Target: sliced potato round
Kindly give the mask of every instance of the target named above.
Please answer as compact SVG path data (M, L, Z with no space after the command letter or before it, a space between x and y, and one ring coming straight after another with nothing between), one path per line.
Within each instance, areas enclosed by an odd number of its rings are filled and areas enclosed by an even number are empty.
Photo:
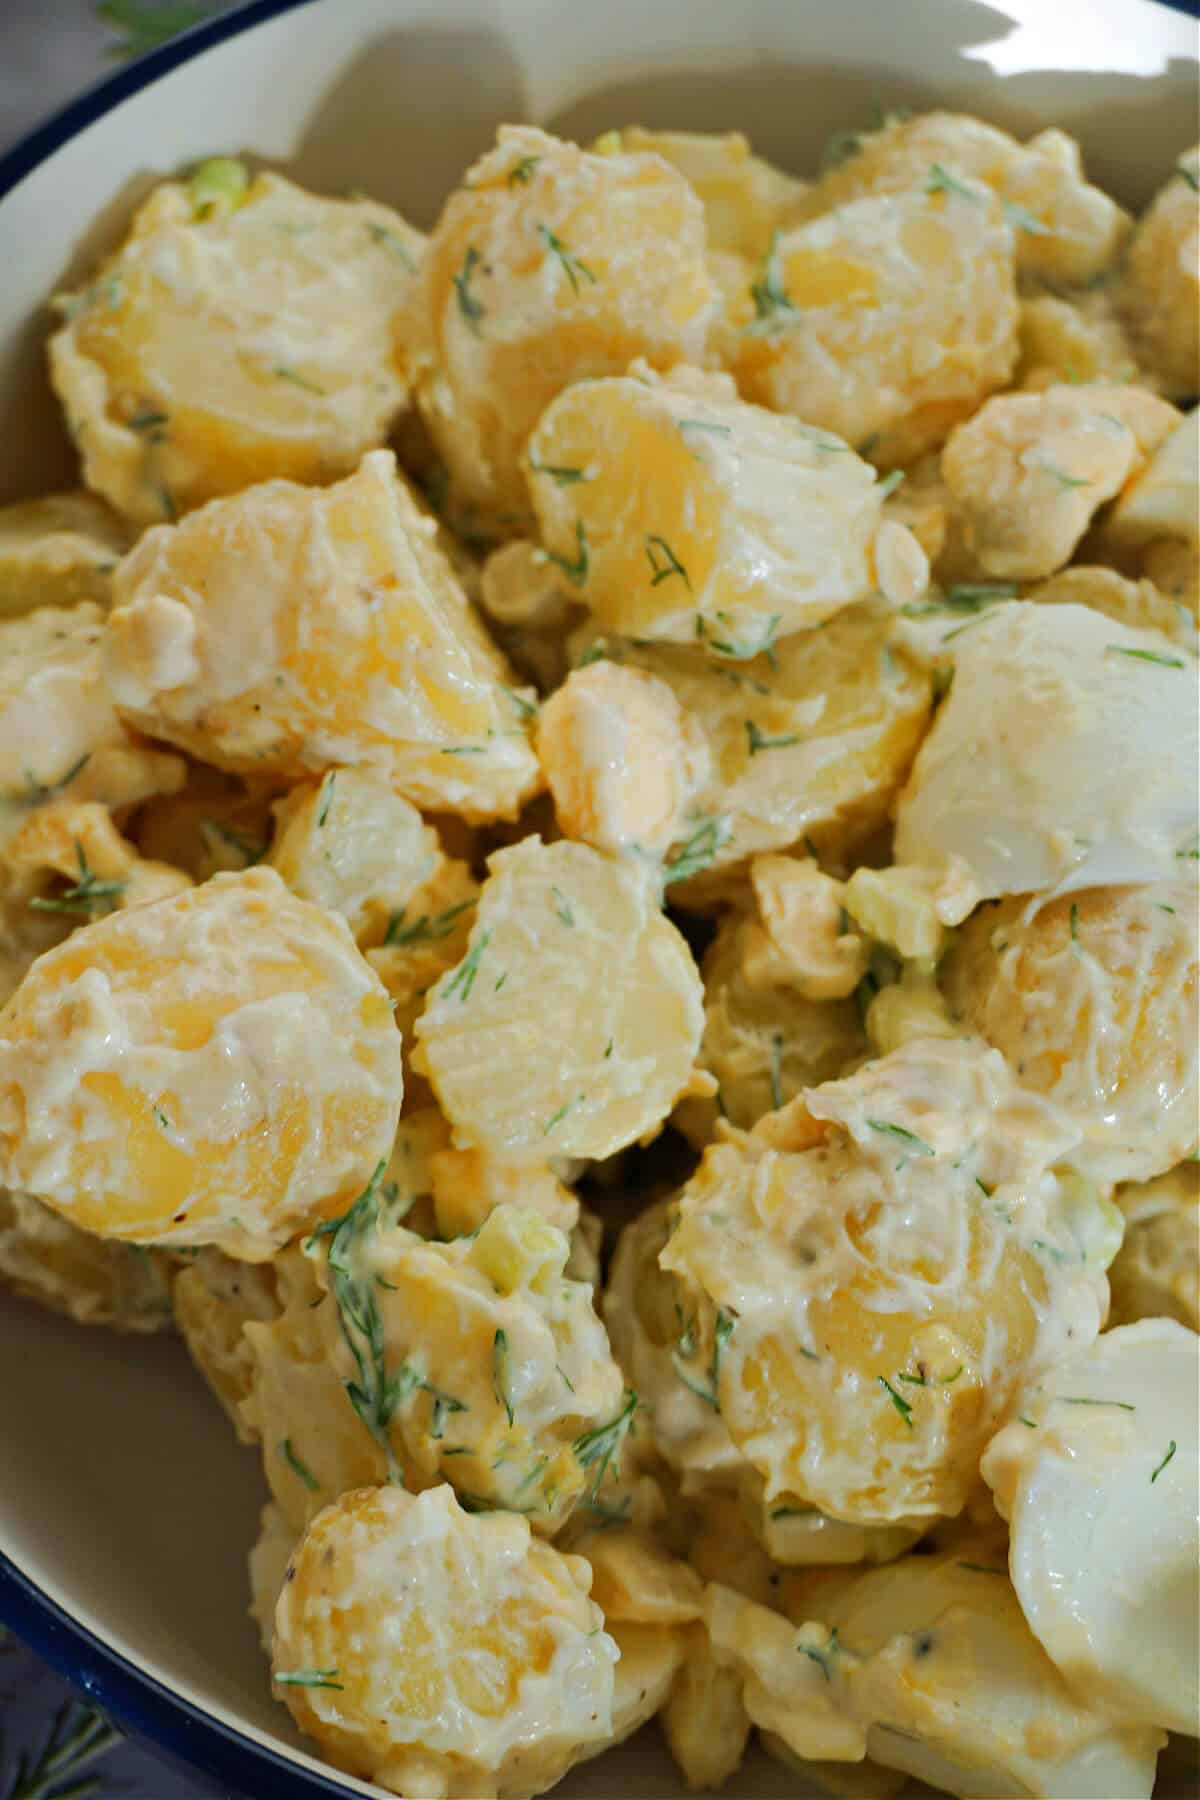
M655 1130L689 1082L703 1024L700 975L682 938L660 911L653 871L635 860L621 861L567 840L547 846L534 836L492 856L465 958L434 987L415 1029L421 1047L417 1066L426 1073L451 1124L464 1139L515 1160L542 1161L549 1155L603 1158Z
M106 1325L124 1331L150 1332L164 1328L171 1320L170 1262L163 1254L107 1241L80 1230L30 1195L0 1189L0 1283L82 1324Z
M22 614L43 606L71 606L86 599L106 606L111 593L111 575L130 542L128 529L99 498L78 490L0 507L0 618Z

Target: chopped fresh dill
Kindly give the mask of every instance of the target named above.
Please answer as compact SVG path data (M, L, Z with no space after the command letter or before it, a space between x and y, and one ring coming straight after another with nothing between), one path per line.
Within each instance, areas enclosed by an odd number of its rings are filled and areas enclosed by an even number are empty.
M1130 1412L1137 1411L1134 1404L1120 1401L1101 1398L1057 1395L1053 1397L1064 1404L1079 1406L1114 1408Z
M334 1667L329 1669L282 1672L274 1672L273 1679L278 1685L298 1687L332 1689L343 1692L343 1684L337 1679L341 1669Z
M750 286L750 295L754 303L757 320L770 321L780 312L792 312L796 310L784 284L779 255L779 231L775 231L772 235L759 278Z
M691 592L691 582L687 571L664 538L655 534L646 536L645 549L652 573L650 584L652 588L675 576L681 577L687 591Z
M720 1412L719 1383L720 1369L726 1347L736 1328L736 1318L723 1308L718 1308L714 1324L713 1346L704 1381L700 1381L686 1366L695 1353L696 1338L694 1321L686 1324L681 1320L681 1331L676 1350L672 1352L672 1362L676 1373L687 1388L715 1411Z
M576 923L574 911L569 900L555 884L551 890L554 897L553 908L560 922L569 928L573 928Z
M925 193L930 195L940 193L952 194L978 204L984 198L940 163L936 162L931 165L925 189Z
M1022 231L1032 236L1047 236L1052 235L1050 228L1043 222L1021 205L1008 200L1003 200L1003 211L1005 218L1014 229Z
M677 427L681 434L685 435L689 431L697 431L708 434L722 436L731 436L732 427L715 422L692 418L686 418L677 421Z
M964 1372L965 1365L960 1364L951 1375L944 1377L937 1377L931 1378L919 1373L914 1375L906 1371L898 1373L897 1380L906 1384L926 1388L951 1385L961 1377Z
M797 1643L798 1651L818 1666L827 1682L832 1681L831 1664L840 1647L836 1628L831 1628L827 1642L822 1648L802 1642Z
M770 615L764 623L759 639L742 642L730 637L726 628L729 618L728 614L720 612L715 615L724 633L719 638L701 613L696 614L695 635L719 655L738 661L748 661L764 654L774 667L774 646L783 615Z
M289 1467L309 1492L315 1493L320 1491L320 1483L295 1450L290 1437L285 1437L280 1444L280 1451Z
M886 1377L878 1376L879 1384L883 1387L896 1411L910 1430L914 1429L912 1422L912 1407L896 1389Z
M51 783L42 782L27 768L22 771L24 788L6 797L19 804L41 805L62 792L73 782L90 760L91 752L85 752L61 777Z
M367 221L367 229L374 242L390 250L410 272L415 270L416 264L412 256L396 232L376 221Z
M275 377L286 380L307 392L322 397L327 397L327 390L302 375L292 367L285 365L277 365L272 368L272 373Z
M468 246L461 271L453 279L459 312L473 334L480 337L480 322L486 315L486 309L471 288L471 282L477 268L481 265L482 259L478 250L473 246Z
M537 228L539 236L549 249L558 259L570 282L573 292L579 293L581 278L595 285L597 279L593 271L580 259L569 248L550 228L540 223Z
M1042 459L1030 458L1026 466L1038 469L1050 475L1064 491L1068 491L1092 485L1090 478L1082 478L1071 475L1054 464Z
M540 463L530 451L528 458L528 466L532 472L549 476L560 486L567 486L586 481L589 478L584 468L571 465L555 465Z
M562 570L565 575L577 586L583 586L587 582L589 570L589 555L586 532L582 519L576 519L576 555L573 560L553 551L544 552L549 561Z
M626 1438L632 1429L640 1398L633 1389L627 1389L621 1410L612 1420L581 1435L574 1443L574 1454L581 1467L592 1471L590 1483L585 1495L586 1502L594 1506L613 1460L618 1461Z
M695 827L664 867L662 874L662 884L664 888L678 881L692 878L710 867L719 851L729 839L732 828L723 816L712 816L696 822Z
M319 792L316 826L319 830L325 825L332 801L336 776L336 771L332 771L325 777Z
M901 1144L915 1154L931 1158L937 1155L932 1147L913 1132L892 1122L869 1118L865 1121L870 1129Z
M784 1104L782 1081L782 1062L783 1040L782 1033L776 1032L772 1035L770 1073L770 1078L772 1110L778 1111Z
M1162 1459L1150 1476L1150 1484L1153 1485L1174 1457L1177 1450L1177 1443L1172 1438L1169 1442L1167 1450Z
M74 1781L87 1767L106 1755L122 1742L122 1735L99 1708L70 1700L57 1714L40 1754L30 1752L20 1758L13 1772L13 1786L5 1789L6 1800L67 1800L99 1792L99 1782L89 1777Z
M91 870L81 842L75 838L74 843L79 879L56 898L36 896L29 901L29 908L40 911L80 915L91 920L112 910L128 885L124 880L102 880Z
M1185 165L1180 164L1176 166L1175 173L1195 192L1200 192L1200 180L1195 173Z
M794 746L803 741L803 733L769 734L763 732L754 721L748 719L744 721L750 757L772 749Z
M892 470L878 485L878 492L881 499L886 500L904 483L907 473L903 470Z
M542 1136L549 1136L571 1111L584 1102L584 1094L577 1094L575 1098L563 1104L550 1116L543 1127Z
M245 866L252 866L260 861L265 854L268 846L265 842L258 842L215 819L205 817L201 822L201 830L243 858Z
M476 904L470 898L437 914L422 914L410 924L405 924L405 908L391 916L383 941L384 945L389 947L438 942L449 936L457 919Z
M479 966L491 937L490 931L485 931L463 961L443 985L441 998L446 1000L457 996L464 1005L469 998L479 971Z
M519 159L508 172L507 183L508 187L528 185L535 169L543 158L539 155L526 155Z
M1007 1567L1002 1567L987 1565L965 1560L959 1560L955 1566L968 1571L988 1575L1007 1576L1009 1572Z
M1118 655L1172 669L1185 669L1187 665L1184 659L1139 648L1126 647L1113 644L1105 646L1107 653Z
M509 1427L513 1427L515 1416L514 1406L509 1387L509 1346L507 1334L501 1327L494 1334L492 1358L494 1392L498 1402L504 1410Z

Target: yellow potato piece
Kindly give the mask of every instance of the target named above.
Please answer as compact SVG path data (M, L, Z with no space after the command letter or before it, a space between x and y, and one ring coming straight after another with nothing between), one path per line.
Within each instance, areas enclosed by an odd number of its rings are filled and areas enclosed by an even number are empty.
M1063 569L1051 579L1029 592L1028 598L1041 604L1071 604L1087 606L1131 630L1156 632L1196 654L1197 642L1195 614L1148 579L1132 580L1105 566L1076 564Z
M731 322L737 329L730 365L744 397L837 435L887 468L905 464L939 443L994 390L1007 384L1016 360L1018 311L1014 285L1013 233L985 188L909 192L859 199L778 235Z
M143 856L184 870L200 883L221 872L239 872L263 860L273 841L272 790L195 762L189 766L181 789L167 797L152 798L140 807L128 827L130 837Z
M1065 382L1121 384L1138 380L1138 372L1133 350L1115 310L1111 286L1067 297L1042 293L1022 298L1020 312L1021 361L1017 374L1017 386L1037 390Z
M276 1693L332 1763L398 1794L434 1792L464 1800L487 1794L515 1800L552 1785L589 1746L599 1747L611 1736L616 1645L603 1629L603 1615L588 1597L588 1564L531 1538L527 1522L510 1515L470 1517L445 1486L415 1496L394 1487L350 1492L315 1518L293 1556L277 1608L272 1662Z
M652 153L670 163L685 179L703 203L709 250L736 253L755 260L765 252L772 232L786 215L793 212L806 191L806 184L752 154L749 142L739 131L719 134L646 130L637 126L606 132L591 148L602 154Z
M300 785L276 806L277 833L268 859L294 893L346 918L359 944L382 939L392 916L404 911L427 884L436 878L444 860L437 835L410 803L395 792L381 772L349 768L329 771L319 782Z
M699 730L666 683L649 674L601 660L573 672L544 705L538 721L537 745L540 763L554 801L557 820L565 835L606 851L641 850L661 854L681 834L688 801L709 776L708 753Z
M678 1279L675 1374L721 1418L746 1462L763 1476L768 1507L794 1496L835 1519L863 1525L910 1525L959 1512L976 1483L978 1456L1026 1371L1042 1367L1067 1341L1096 1335L1107 1296L1101 1254L1085 1260L1076 1235L1089 1220L1064 1186L1045 1173L1077 1136L1044 1102L1017 1089L1001 1058L972 1039L918 1041L792 1103L807 1126L807 1148L777 1151L751 1139L711 1147L681 1197L660 1267Z
M1088 384L1055 386L1042 393L994 397L951 436L942 454L941 474L961 515L965 544L983 572L992 577L1034 579L1048 576L1067 562L1099 507L1121 489L1178 420L1174 409L1140 389Z
M180 757L143 748L118 717L104 677L102 662L103 612L95 602L84 601L72 607L42 607L23 616L0 621L0 838L9 835L38 807L62 797L104 803L115 808L182 785L185 769Z
M1197 489L1200 484L1200 408L1192 408L1160 442L1146 464L1123 493L1104 524L1104 542L1121 550L1141 548L1158 541L1176 539L1195 548L1200 538L1200 510L1197 506Z
M1200 1331L1200 1164L1192 1160L1146 1183L1132 1183L1119 1187L1114 1198L1126 1220L1125 1237L1109 1272L1112 1301L1110 1325L1126 1324L1148 1317L1174 1317L1194 1331Z
M276 175L260 174L234 206L210 207L184 184L163 183L138 210L126 241L82 291L58 298L64 322L49 342L51 376L82 456L86 483L138 525L169 519L207 500L274 477L320 483L348 473L366 450L384 441L408 394L391 346L391 322L419 259L422 240L398 215L374 201L320 199Z
M715 297L705 264L705 223L701 203L680 174L659 156L644 154L593 155L530 127L502 127L497 146L472 167L443 210L426 250L410 306L397 322L398 341L425 424L450 477L451 521L463 530L499 529L504 536L519 535L528 514L521 459L527 437L548 403L571 382L622 371L639 355L657 367L702 359Z
M792 848L808 837L838 857L883 824L928 724L932 705L931 677L896 641L894 624L884 610L868 605L847 610L818 630L781 639L773 649L732 667L719 667L701 650L600 640L584 656L600 651L624 664L645 669L666 683L700 727L709 753L710 779L693 798L683 832L667 859L671 898L699 901L716 890L757 851Z
M391 452L370 452L352 477L326 490L273 481L210 505L178 525L149 531L118 570L104 647L109 683L124 717L226 770L294 782L342 763L373 768L411 802L481 818L510 817L537 785L537 765L522 724L528 702L505 682L509 672L482 629L420 511L397 476Z
M681 1105L679 1123L696 1142L707 1142L717 1115L748 1129L765 1113L783 1105L804 1089L839 1075L866 1047L857 1007L853 999L809 1000L788 983L768 984L750 979L756 928L752 921L733 915L722 924L701 965L705 989L705 1026L698 1063L719 1083L713 1101L689 1099Z
M244 1328L251 1321L268 1322L276 1319L281 1309L275 1265L239 1262L214 1249L200 1249L177 1271L170 1293L176 1324L192 1358L244 1443L255 1442L256 1434L248 1430L240 1409L254 1387L255 1362Z
M990 125L965 115L937 111L887 120L877 132L841 134L831 146L830 166L798 205L798 216L810 217L868 194L901 193L925 187L943 169L952 182L956 177L987 185L1005 204L1005 214L1014 231L1017 265L1023 275L1066 284L1092 281L1115 263L1130 228L1129 216L1103 192L1085 182L1078 144L1058 129L1043 130L1024 145Z
M731 1777L741 1764L753 1724L743 1702L743 1678L737 1669L717 1663L704 1630L697 1626L687 1632L687 1656L674 1682L662 1719L663 1731L672 1754L690 1789L715 1790Z
M943 975L950 1012L1002 1051L1024 1087L1045 1095L1063 1109L1081 1130L1083 1142L1071 1155L1075 1165L1099 1182L1144 1181L1171 1168L1196 1147L1200 1085L1196 888L1189 882L1090 889L1037 906L1021 896L979 910L963 928Z
M818 625L842 607L867 596L875 584L873 551L883 503L873 470L839 437L739 401L731 379L681 368L660 379L643 364L628 376L576 383L551 403L529 440L526 465L543 544L603 631L682 644L699 641L715 655L739 657L782 636Z
M756 925L747 933L746 976L753 987L789 986L807 1000L836 1000L852 995L867 967L867 945L855 932L845 906L847 886L824 873L814 859L765 854L752 860L749 873L757 911Z
M191 887L190 876L168 865L139 858L135 848L117 832L108 809L94 802L54 800L34 810L5 846L4 856L10 875L42 889L28 901L32 909L58 913L75 922L92 921L115 911L175 895ZM68 885L46 887L42 879L47 874L61 878Z
M569 1236L580 1222L580 1203L573 1193L558 1178L548 1166L509 1163L481 1149L446 1148L435 1151L430 1159L431 1184L437 1233L443 1239L475 1234L498 1205L508 1204L535 1211Z
M1195 147L1183 155L1134 232L1125 268L1120 298L1123 317L1141 363L1169 396L1180 400L1194 396L1200 388L1200 207L1197 195L1200 153Z
M465 1140L517 1161L541 1161L549 1155L604 1157L656 1130L688 1083L703 1026L700 978L682 936L660 913L653 875L642 863L617 861L583 845L565 841L547 846L533 836L492 856L465 958L432 990L416 1028L419 1068L426 1073L452 1126Z
M105 1241L75 1227L30 1195L0 1189L0 1284L82 1324L104 1325L123 1331L149 1332L162 1329L171 1321L170 1268L165 1255Z
M0 1161L6 1183L39 1195L71 1222L110 1238L181 1245L212 1243L248 1260L265 1260L296 1232L333 1213L362 1186L391 1145L401 1100L400 1045L384 990L360 956L343 922L291 896L273 871L253 870L88 924L38 961L0 1015Z
M431 881L390 917L382 943L367 950L367 960L387 989L403 1043L406 1107L409 1111L431 1105L433 1097L427 1080L411 1066L415 1044L414 1029L432 986L466 954L479 888L468 866L454 858L444 858Z
M86 600L105 606L110 596L112 572L131 541L126 527L101 501L83 491L62 493L0 507L0 617L16 616L43 606L71 606Z

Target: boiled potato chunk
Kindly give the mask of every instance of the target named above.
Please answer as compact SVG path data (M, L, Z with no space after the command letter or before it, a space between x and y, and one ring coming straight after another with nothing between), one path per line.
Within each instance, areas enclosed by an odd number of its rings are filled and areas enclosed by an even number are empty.
M0 1284L82 1324L99 1324L125 1331L149 1332L164 1328L171 1320L169 1267L165 1255L106 1241L74 1226L30 1195L0 1189Z
M927 190L862 198L778 234L731 321L739 329L728 354L743 397L837 435L886 468L906 464L941 442L952 426L969 416L992 391L1006 385L1016 362L1018 313L1014 282L1013 233L986 189L951 189L931 183Z
M547 404L572 381L620 372L641 355L657 368L702 360L716 297L706 269L705 213L683 176L660 156L647 154L594 155L530 127L502 127L496 147L475 164L447 203L428 244L410 307L397 324L400 348L429 434L450 476L451 520L518 536L529 512L521 462L526 440Z
M695 1626L687 1632L687 1653L662 1715L662 1726L669 1748L690 1789L715 1790L728 1780L741 1764L753 1724L743 1700L743 1679L738 1669L718 1663L703 1627Z
M1131 226L1127 214L1108 196L1085 181L1078 144L1058 129L1043 130L1023 146L1007 134L973 117L940 111L887 119L877 132L848 134L836 141L833 164L800 202L797 211L809 217L868 194L902 193L926 186L940 172L986 185L999 196L1015 233L1017 266L1023 274L1062 284L1082 284L1094 280L1114 264Z
M445 862L437 835L410 803L397 794L380 772L348 768L330 771L320 782L301 784L276 808L277 834L268 859L294 893L345 917L359 943L382 938L394 913L402 913Z
M1119 492L1144 462L1146 456L1175 426L1178 415L1164 402L1140 389L1088 384L1054 386L1039 394L1011 394L993 398L952 434L942 454L941 472L962 519L965 546L988 577L1035 579L1048 576L1067 562L1099 507Z
M1200 409L1193 408L1161 442L1144 467L1123 493L1104 524L1105 541L1123 549L1144 547L1160 540L1177 540L1195 547L1200 536L1200 510L1197 506L1197 490L1200 485Z
M1023 1084L1060 1106L1081 1129L1082 1141L1072 1154L1074 1165L1101 1183L1149 1179L1168 1170L1196 1147L1200 1104L1200 972L1197 965L1197 896L1194 884L1182 882L1162 886L1089 889L1033 907L1020 897L980 909L963 929L945 969L944 986L951 1013L1002 1051Z
M919 1041L804 1095L753 1138L712 1146L678 1200L673 1228L658 1265L678 1280L675 1371L698 1398L719 1414L746 1462L763 1477L767 1505L789 1496L852 1525L912 1525L959 1513L975 1486L979 1456L1026 1371L1040 1370L1071 1340L1085 1343L1099 1328L1107 1296L1103 1247L1087 1235L1103 1218L1047 1172L1076 1136L1042 1100L1021 1093L998 1054L969 1039ZM768 1148L790 1122L796 1149Z
M689 1082L704 1022L700 978L683 938L661 913L652 873L643 863L618 861L584 845L565 841L546 846L535 835L492 856L465 958L433 988L415 1030L421 1047L417 1065L428 1077L451 1124L464 1139L517 1161L543 1161L547 1155L605 1157L656 1129Z
M1200 1339L1173 1319L1150 1319L1105 1333L1090 1346L1067 1355L1023 1400L1020 1419L1008 1424L989 1446L981 1465L1001 1513L1011 1524L1009 1564L1016 1593L1031 1630L1075 1692L1119 1723L1198 1733L1196 1698L1200 1687L1200 1587L1195 1544L1200 1488Z
M42 607L23 616L0 621L0 836L10 835L35 809L63 796L120 807L162 792L175 792L183 783L186 768L178 756L142 747L118 717L105 680L102 661L103 611L94 601L83 601L72 607Z
M109 1238L181 1246L212 1243L250 1261L266 1260L290 1237L331 1213L358 1191L390 1148L402 1100L400 1045L384 990L357 951L343 922L290 895L273 871L257 869L87 924L35 964L0 1016L0 1163L5 1183L43 1198L70 1222Z
M554 801L557 820L565 835L607 851L641 850L661 854L681 835L688 803L710 774L708 751L697 724L680 706L669 685L653 675L602 659L573 671L540 711L537 740L539 759Z
M63 493L0 507L0 617L16 616L46 605L71 606L86 600L105 606L109 598L112 572L131 541L126 527L102 502L84 491Z
M1086 606L1135 631L1157 632L1195 654L1197 640L1195 615L1149 579L1133 580L1103 565L1074 564L1031 591L1027 597L1041 604L1074 604Z
M1124 318L1142 364L1170 396L1181 399L1194 397L1200 388L1200 204L1197 197L1200 151L1194 148L1184 155L1138 224L1129 249L1121 296Z
M249 1264L210 1248L197 1250L177 1273L170 1292L176 1325L196 1366L229 1417L242 1442L255 1442L256 1434L248 1429L241 1413L242 1404L253 1391L255 1375L254 1357L243 1328L250 1322L272 1322L281 1312L280 1286L276 1264Z
M1194 1159L1149 1182L1123 1185L1114 1196L1126 1220L1125 1238L1109 1273L1112 1294L1111 1323L1124 1325L1146 1317L1169 1316L1200 1333L1200 1165Z
M152 529L118 569L104 648L110 687L124 718L228 771L294 782L344 763L373 768L414 804L460 811L468 817L512 816L537 783L537 764L521 723L527 702L504 682L508 674L434 540L435 529L397 478L391 452L370 452L354 475L326 490L273 481L207 506L177 526Z
M720 134L644 130L638 126L605 133L592 148L604 154L651 153L666 160L682 174L703 203L710 251L735 253L755 260L765 252L773 230L799 204L807 185L752 154L749 142L739 131Z
M86 483L138 525L169 519L205 501L274 477L320 483L351 472L364 451L384 442L408 395L391 350L391 322L419 258L422 239L391 210L373 201L320 199L276 175L259 174L232 203L214 205L189 184L162 183L139 209L125 243L99 270L87 288L58 299L64 322L49 342L51 376L82 456Z
M1165 1736L1152 1728L1118 1726L1093 1694L1074 1694L1029 1630L1007 1576L1003 1533L994 1529L958 1534L952 1543L932 1554L913 1554L868 1573L821 1573L799 1580L787 1606L790 1617L811 1621L816 1615L838 1644L846 1715L864 1730L871 1760L904 1771L940 1790L976 1800L999 1795L1041 1800L1083 1800L1084 1796L1117 1794L1148 1800L1154 1781L1156 1756Z
M1067 296L1040 293L1022 298L1020 314L1021 361L1017 374L1017 386L1036 392L1066 382L1122 384L1140 379L1133 352L1114 307L1111 288L1101 288Z
M1082 605L1048 606L1001 603L956 628L953 683L919 752L896 811L895 860L941 868L950 854L963 858L983 897L1171 879L1186 872L1196 854L1197 670L1196 659L1153 632L1133 631Z
M461 1800L518 1800L552 1785L587 1748L610 1739L617 1646L603 1630L603 1614L588 1597L588 1564L531 1538L527 1522L510 1514L472 1518L445 1486L414 1496L395 1486L347 1493L313 1521L292 1558L277 1608L272 1661L276 1692L330 1762L398 1794L439 1794Z
M248 783L203 764L192 763L180 790L168 797L153 798L139 807L127 830L143 856L183 869L198 883L219 872L238 872L264 859L273 838L272 790L252 781Z
M543 543L557 566L566 571L601 629L628 636L682 643L698 641L716 656L745 657L749 648L818 625L844 606L867 596L875 584L874 550L882 503L874 471L840 438L740 401L731 379L681 368L662 378L637 364L630 375L576 383L551 403L528 442L529 485Z
M790 849L812 837L833 856L840 855L886 821L892 799L904 781L931 714L932 686L928 673L897 643L890 615L871 604L849 609L818 630L789 636L737 666L719 667L703 650L607 642L606 655L659 676L698 723L707 746L711 775L693 799L683 832L668 858L667 874L674 895L698 899L724 882L758 851Z

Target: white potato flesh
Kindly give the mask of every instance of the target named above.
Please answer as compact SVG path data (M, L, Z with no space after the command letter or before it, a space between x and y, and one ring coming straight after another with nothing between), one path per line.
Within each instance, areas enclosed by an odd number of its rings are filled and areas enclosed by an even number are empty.
M168 519L207 500L274 477L321 483L350 472L363 452L384 441L408 394L391 349L391 322L420 256L422 237L388 208L372 201L318 198L275 174L260 174L242 191L237 204L212 204L187 185L163 183L136 213L128 238L81 293L59 297L64 322L48 344L52 379L83 457L86 483L138 525Z
M980 1467L1011 1530L1009 1564L1016 1593L1034 1634L1078 1694L1116 1720L1200 1735L1200 1575L1196 1556L1200 1497L1200 1338L1173 1319L1148 1319L1107 1332L1086 1349L1069 1354L1022 1398L1021 1413L989 1445Z
M1196 499L1200 488L1200 409L1192 408L1161 443L1139 474L1128 484L1104 524L1105 540L1123 549L1143 547L1159 539L1177 539L1195 546L1200 535L1200 508Z
M535 835L491 857L465 959L433 988L416 1027L419 1071L428 1075L447 1118L464 1139L521 1162L556 1156L605 1157L657 1128L689 1083L704 1024L700 976L684 939L661 913L652 871L638 861L621 861L567 840L546 846Z
M576 383L552 402L529 440L528 481L545 547L603 630L654 641L703 644L714 656L740 654L736 647L815 627L843 607L868 596L876 584L876 546L883 497L874 471L840 437L740 400L731 378L679 367L661 379L646 365L635 364L628 376Z
M171 1321L170 1266L163 1254L143 1252L131 1245L114 1244L75 1227L30 1195L0 1189L0 1284L80 1323L108 1326L123 1331L149 1332L165 1328Z
M98 498L81 490L0 507L0 617L15 616L45 605L68 606L87 599L106 606L111 592L111 574L130 543L130 534L124 523Z
M1114 1199L1127 1220L1123 1243L1108 1274L1112 1293L1111 1324L1128 1324L1147 1317L1171 1317L1200 1333L1200 1164L1194 1158L1150 1182L1119 1186Z
M1196 658L1153 633L1132 631L1080 605L1042 607L1017 603L996 605L956 638L954 682L920 751L896 812L895 856L899 862L940 866L949 854L962 856L984 897L1168 879L1187 871L1196 854L1196 795L1200 769Z
M508 1513L472 1518L445 1486L414 1496L395 1486L350 1492L316 1517L293 1555L277 1607L272 1661L276 1693L333 1764L400 1795L437 1794L448 1800L472 1800L484 1794L517 1800L553 1785L590 1745L599 1747L612 1736L616 1644L603 1630L603 1614L588 1598L589 1565L531 1537L527 1522Z
M175 526L151 529L118 568L104 646L108 682L124 718L225 770L287 782L349 764L375 768L412 803L480 818L512 816L539 783L537 764L522 724L529 702L509 685L510 670L490 642L437 542L435 523L423 515L397 473L391 451L369 452L353 475L326 489L273 480L211 503Z

